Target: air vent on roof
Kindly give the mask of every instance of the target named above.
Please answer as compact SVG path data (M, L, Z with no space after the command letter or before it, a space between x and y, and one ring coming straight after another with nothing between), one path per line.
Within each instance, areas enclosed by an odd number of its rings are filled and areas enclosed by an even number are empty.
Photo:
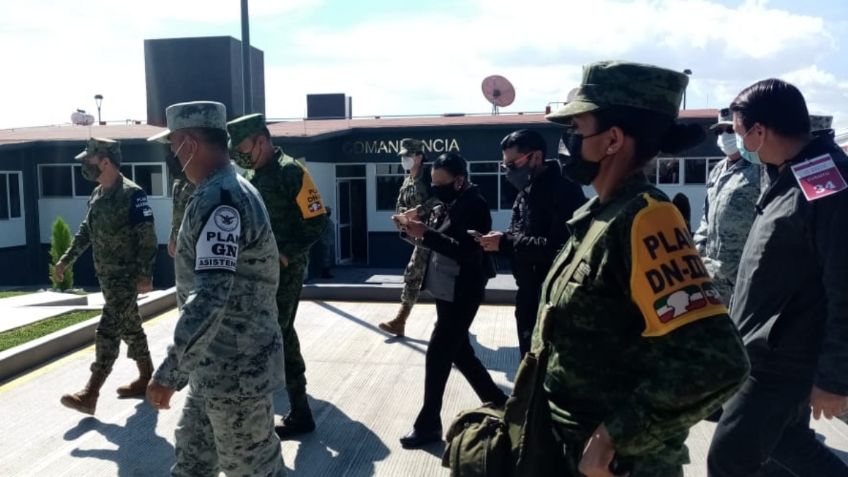
M78 109L73 113L71 115L71 119L72 123L76 125L89 126L94 123L94 116L86 113L83 109Z

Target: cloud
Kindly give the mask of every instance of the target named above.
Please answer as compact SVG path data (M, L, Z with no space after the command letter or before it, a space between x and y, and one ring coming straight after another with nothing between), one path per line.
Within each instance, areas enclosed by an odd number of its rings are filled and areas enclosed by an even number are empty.
M319 0L251 0L252 43L265 51L266 110L272 117L303 117L307 93L343 92L353 96L354 115L378 115L489 111L479 85L489 73L508 77L517 88L516 102L504 111L541 111L548 102L561 101L580 80L582 64L603 59L626 59L693 71L687 98L689 107L725 106L744 87L765 77L782 77L799 85L815 109L836 113L836 124L848 126L847 68L841 60L840 42L848 41L845 18L828 18L827 12L799 14L776 8L766 1L747 0L734 6L707 0L592 0L522 0L469 0L452 8L363 14L353 19L337 18L332 3ZM0 54L0 62L27 66L4 80L7 91L13 91L0 115L0 126L64 122L75 107L93 108L93 93L104 94L104 116L109 119L144 118L146 112L143 54L143 38L208 35L239 35L238 1L154 0L132 9L122 2L101 0L18 2L0 21L0 41L27 44L27 48L5 48Z

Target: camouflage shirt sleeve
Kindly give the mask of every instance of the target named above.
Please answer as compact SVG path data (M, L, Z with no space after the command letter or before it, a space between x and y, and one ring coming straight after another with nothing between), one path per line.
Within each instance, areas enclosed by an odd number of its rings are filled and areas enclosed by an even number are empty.
M714 299L698 311L683 312L680 317L675 313L665 322L652 321L654 326L666 328L651 332L647 313L643 311L646 326L638 355L652 357L644 361L650 366L628 399L603 421L617 451L623 455L643 455L661 450L669 439L680 435L713 412L737 390L747 375L750 365L740 335L720 302ZM638 283L655 267L672 257L679 263L681 258L688 257L688 266L695 267L691 262L700 261L696 253L683 256L682 242L677 242L678 249L664 247L657 235L646 235L645 230L671 237L669 230L676 229L687 236L683 219L667 201L655 208L654 223L643 226L637 225L640 214L630 221L618 225L621 250L625 251L623 285L630 290L631 299L642 307L647 304L652 313L659 302L652 294L646 302L638 296L645 293ZM689 282L701 292L709 288L709 277L702 271L699 281L692 280L696 272L690 270ZM653 256L656 260L645 266L645 256ZM648 248L652 255L642 252ZM668 292L658 292L660 297Z
M66 264L73 264L88 248L91 244L90 235L90 230L88 222L88 218L91 210L91 198L90 198L85 218L83 220L68 249L59 260ZM97 190L93 193L92 198Z
M153 269L158 243L155 232L153 212L147 201L147 196L143 190L137 190L131 194L130 201L130 211L129 224L134 230L134 235L137 239L136 260L136 269L138 273L138 278L145 279L150 279L153 274Z
M181 389L188 383L189 375L203 360L207 353L209 345L218 333L225 315L226 307L234 281L234 269L226 267L202 266L198 263L191 292L184 302L174 333L174 342L168 349L166 358L158 368L154 376L156 381L172 389ZM187 238L198 250L198 257L209 256L200 249L205 245L202 237L207 233L216 234L214 216L221 204L215 204L211 206L199 207L190 216L198 218L187 223ZM241 216L238 216L239 229L235 233L231 230L226 233L234 233L242 237ZM236 209L228 209L229 213Z
M425 178L427 175L423 167L417 178L412 179L411 175L406 177L399 193L396 208L396 213L402 213L409 209L425 205L419 213L419 217L427 217L434 204L431 200L427 205L430 198L429 184Z
M182 220L188 201L195 189L194 185L190 182L184 179L175 179L173 185L172 189L173 209L171 225L170 241L175 241L178 235Z
M280 254L290 258L298 257L307 253L312 245L319 239L327 225L327 217L325 212L313 217L305 217L297 198L304 186L305 169L295 164L287 164L280 170L282 199L288 203L282 207L291 208L291 213L286 214L283 220L272 220L272 227L277 243ZM276 215L271 210L275 206L268 204L269 214ZM320 209L324 210L322 204Z

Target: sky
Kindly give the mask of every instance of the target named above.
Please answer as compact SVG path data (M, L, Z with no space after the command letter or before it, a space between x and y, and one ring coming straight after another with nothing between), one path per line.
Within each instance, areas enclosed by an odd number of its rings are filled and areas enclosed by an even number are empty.
M542 111L549 102L563 101L581 79L582 64L611 59L643 62L678 70L693 70L686 100L688 108L718 108L726 106L742 88L760 79L779 76L801 88L812 114L833 114L835 128L848 128L848 2L841 0L630 0L427 0L250 0L251 44L265 52L266 115L271 118L303 118L308 93L340 93L352 96L354 116L490 112L491 108L480 91L483 78L494 73L508 77L516 88L516 101L502 112ZM94 94L103 94L103 120L146 119L143 40L157 38L228 35L240 39L240 0L148 0L135 2L106 0L0 0L0 65L0 128L68 123L77 107L96 114Z

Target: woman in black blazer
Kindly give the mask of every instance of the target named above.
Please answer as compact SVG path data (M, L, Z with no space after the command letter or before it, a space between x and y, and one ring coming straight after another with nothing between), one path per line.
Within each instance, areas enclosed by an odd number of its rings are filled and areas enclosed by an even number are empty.
M491 217L488 205L476 186L468 182L467 163L459 154L449 153L441 156L433 163L431 174L433 191L443 204L432 211L426 224L411 218L402 225L402 231L432 251L425 276L423 289L428 290L436 299L437 319L426 354L424 403L411 432L399 440L404 448L415 448L441 440L442 428L440 414L445 386L453 363L463 375L481 400L502 406L508 397L496 386L487 370L476 356L470 342L468 331L483 299L487 281L495 274L492 260L475 240L473 233L488 233L491 229Z

